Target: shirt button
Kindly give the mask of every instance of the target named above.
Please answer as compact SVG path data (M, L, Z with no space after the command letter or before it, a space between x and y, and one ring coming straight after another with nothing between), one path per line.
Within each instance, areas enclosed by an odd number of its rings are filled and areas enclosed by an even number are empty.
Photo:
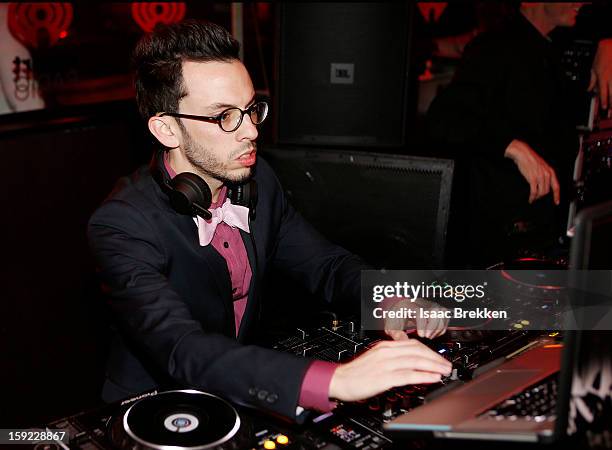
M229 244L226 240L223 244L224 248L229 248Z
M267 396L268 396L268 392L265 390L260 390L257 395L258 399L263 401L266 400Z
M271 404L275 403L277 401L278 397L276 394L271 394L267 396L266 401Z

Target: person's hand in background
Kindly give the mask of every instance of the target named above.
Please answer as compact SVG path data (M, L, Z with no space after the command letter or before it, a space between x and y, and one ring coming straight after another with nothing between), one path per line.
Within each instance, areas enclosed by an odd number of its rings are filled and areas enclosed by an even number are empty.
M546 195L552 190L554 202L558 206L560 202L560 186L554 169L542 158L525 142L515 139L508 146L505 151L504 156L509 159L513 160L521 174L529 184L530 188L529 203L533 203L536 200Z

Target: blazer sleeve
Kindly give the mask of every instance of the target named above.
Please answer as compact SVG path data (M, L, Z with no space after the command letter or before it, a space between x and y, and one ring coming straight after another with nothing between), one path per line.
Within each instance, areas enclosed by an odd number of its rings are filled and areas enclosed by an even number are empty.
M291 418L295 418L301 384L310 361L279 352L251 345L245 346L224 335L207 331L191 314L187 305L172 287L164 274L170 261L162 239L149 219L133 203L115 199L106 202L95 213L88 224L88 240L99 269L99 273L112 315L121 331L142 355L178 384L216 393L238 404L258 407Z

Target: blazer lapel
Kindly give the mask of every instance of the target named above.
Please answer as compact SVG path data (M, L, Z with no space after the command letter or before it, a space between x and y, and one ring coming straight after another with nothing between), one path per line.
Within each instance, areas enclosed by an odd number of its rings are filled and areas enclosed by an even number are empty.
M256 313L258 304L257 288L260 284L258 279L262 276L262 271L257 269L259 265L252 239L255 239L254 222L251 222L250 234L240 230L240 233L245 246L252 274L249 287L249 291L246 309L243 317L241 323L238 336L238 340L242 342L246 337L250 323L254 314Z

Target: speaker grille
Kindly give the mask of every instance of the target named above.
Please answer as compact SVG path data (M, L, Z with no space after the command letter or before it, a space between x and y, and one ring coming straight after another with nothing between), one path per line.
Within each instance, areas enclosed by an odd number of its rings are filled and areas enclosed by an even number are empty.
M309 150L287 147L266 147L263 155L275 170L293 206L316 228L329 239L360 255L376 267L397 268L424 268L441 267L443 263L453 166L452 161L439 159L349 151Z

